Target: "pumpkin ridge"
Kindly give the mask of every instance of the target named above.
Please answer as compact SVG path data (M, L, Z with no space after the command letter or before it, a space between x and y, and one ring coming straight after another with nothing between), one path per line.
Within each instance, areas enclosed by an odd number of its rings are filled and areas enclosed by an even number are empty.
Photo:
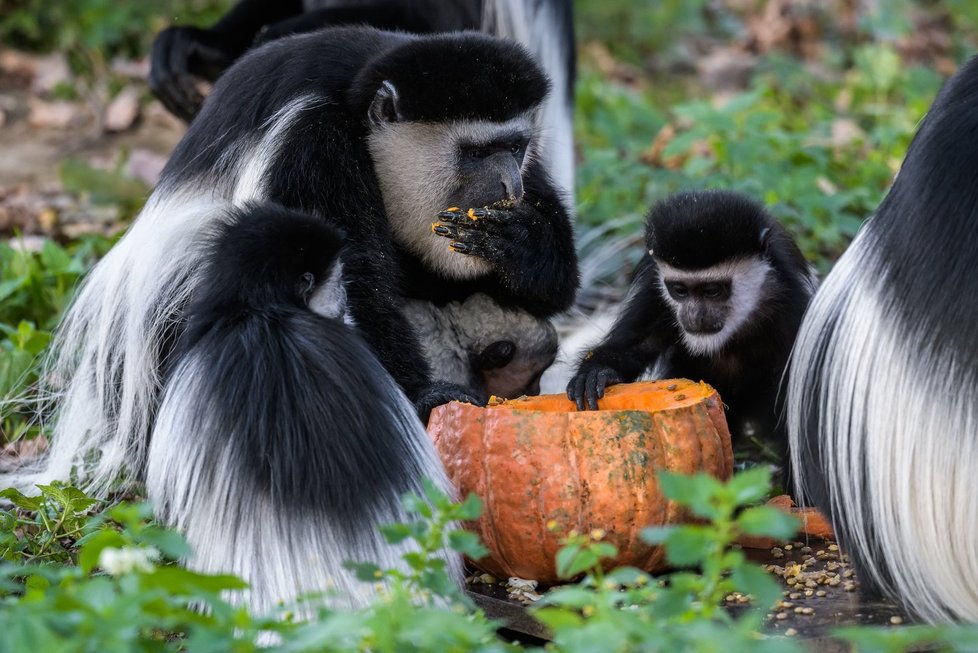
M584 500L582 489L581 457L577 455L577 447L580 443L577 439L578 429L565 428L563 431L564 448L570 458L571 466L575 473L574 484L575 493L579 498L577 505L578 512L575 521L575 525L571 530L583 531L583 522L585 513L583 504Z
M513 566L502 546L499 546L498 541L494 534L498 532L493 507L497 505L495 501L493 476L491 463L492 457L487 455L482 460L483 473L486 480L483 495L483 527L479 535L485 540L489 539L486 535L492 534L492 546L487 542L487 548L495 552L504 569ZM491 444L487 439L493 429L486 424L492 420L488 413L480 430L482 451L491 451Z

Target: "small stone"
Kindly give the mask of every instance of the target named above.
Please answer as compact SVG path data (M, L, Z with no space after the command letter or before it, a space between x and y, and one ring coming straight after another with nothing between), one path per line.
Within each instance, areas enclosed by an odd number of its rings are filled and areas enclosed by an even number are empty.
M30 102L30 108L28 118L28 122L31 127L37 128L66 129L77 126L83 122L83 117L78 107L73 103L61 101L48 102L34 98Z
M780 612L775 615L775 619L779 620L783 620L788 618L788 614L784 612Z
M112 132L124 131L133 125L140 112L140 92L133 86L128 86L118 93L111 101L106 109L104 125L107 131Z
M898 625L903 623L903 619L899 616L893 616L889 619L890 623L894 625Z
M785 636L789 637L793 637L797 635L797 630L794 628L789 628L785 630Z

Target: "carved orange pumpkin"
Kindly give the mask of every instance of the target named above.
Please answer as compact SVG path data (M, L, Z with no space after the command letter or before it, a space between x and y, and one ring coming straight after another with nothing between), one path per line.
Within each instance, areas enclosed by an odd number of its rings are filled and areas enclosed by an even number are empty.
M690 474L701 470L726 480L731 475L733 459L730 437L719 396L711 386L686 380L669 380L612 386L600 402L598 411L580 411L562 394L504 401L482 408L455 402L434 409L428 427L446 469L463 496L473 491L485 501L482 518L468 526L479 534L491 555L475 564L497 577L519 576L547 583L557 581L554 559L563 536L572 530L584 533L600 528L621 553L614 563L654 570L663 565L664 551L643 543L638 535L645 526L678 523L686 518L679 506L663 497L655 477L658 469Z

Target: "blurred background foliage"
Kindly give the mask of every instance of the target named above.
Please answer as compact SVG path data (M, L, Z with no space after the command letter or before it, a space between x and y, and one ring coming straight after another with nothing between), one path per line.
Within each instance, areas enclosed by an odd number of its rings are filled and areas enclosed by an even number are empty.
M575 5L579 63L576 115L578 236L584 250L585 308L619 296L640 253L642 217L652 203L679 189L732 188L761 198L790 229L813 264L824 273L879 202L897 170L915 128L945 77L976 48L978 3L965 0L580 0ZM230 0L165 0L158 2L107 0L0 0L0 42L5 47L36 53L61 52L71 68L71 81L54 89L58 97L107 101L130 81L120 80L113 62L145 58L156 32L171 23L210 24L229 8ZM65 237L30 248L17 247L21 231L0 228L0 288L0 397L23 397L36 382L36 361L77 279L112 242L112 236ZM121 163L106 171L71 157L59 167L62 191L115 209L123 221L135 214L148 192L147 184L127 178ZM0 414L0 442L27 433L28 405L8 402ZM152 100L143 86L142 103Z

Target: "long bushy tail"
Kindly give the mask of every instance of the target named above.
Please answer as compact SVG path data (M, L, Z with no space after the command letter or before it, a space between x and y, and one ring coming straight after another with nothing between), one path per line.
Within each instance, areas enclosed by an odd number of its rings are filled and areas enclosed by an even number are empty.
M787 419L798 492L831 515L836 533L856 566L862 585L896 599L911 613L929 621L978 620L978 331L978 272L974 265L978 198L978 62L972 61L945 86L913 141L897 180L879 209L821 285L806 315L792 355L787 398Z
M201 232L224 213L224 202L202 194L163 191L155 192L130 230L87 276L56 332L44 373L45 399L54 406L52 448L39 460L0 477L0 486L16 486L27 492L37 492L35 484L72 479L91 494L103 498L112 488L124 488L141 480L151 427L161 386L159 371L179 325L174 320L189 298L199 269Z
M334 605L361 605L374 591L342 567L345 560L368 561L387 567L401 566L402 547L387 544L377 526L404 519L399 499L407 491L421 493L424 476L448 492L451 487L412 405L362 340L339 319L324 317L307 308L313 296L343 297L328 286L340 283L335 267L330 273L336 240L322 222L267 206L250 208L221 230L203 273L207 281L191 304L187 329L153 429L147 468L147 489L161 519L183 530L196 554L189 564L206 572L234 572L251 584L249 606L261 612L304 593L337 589ZM460 575L459 560L452 558L451 569Z

